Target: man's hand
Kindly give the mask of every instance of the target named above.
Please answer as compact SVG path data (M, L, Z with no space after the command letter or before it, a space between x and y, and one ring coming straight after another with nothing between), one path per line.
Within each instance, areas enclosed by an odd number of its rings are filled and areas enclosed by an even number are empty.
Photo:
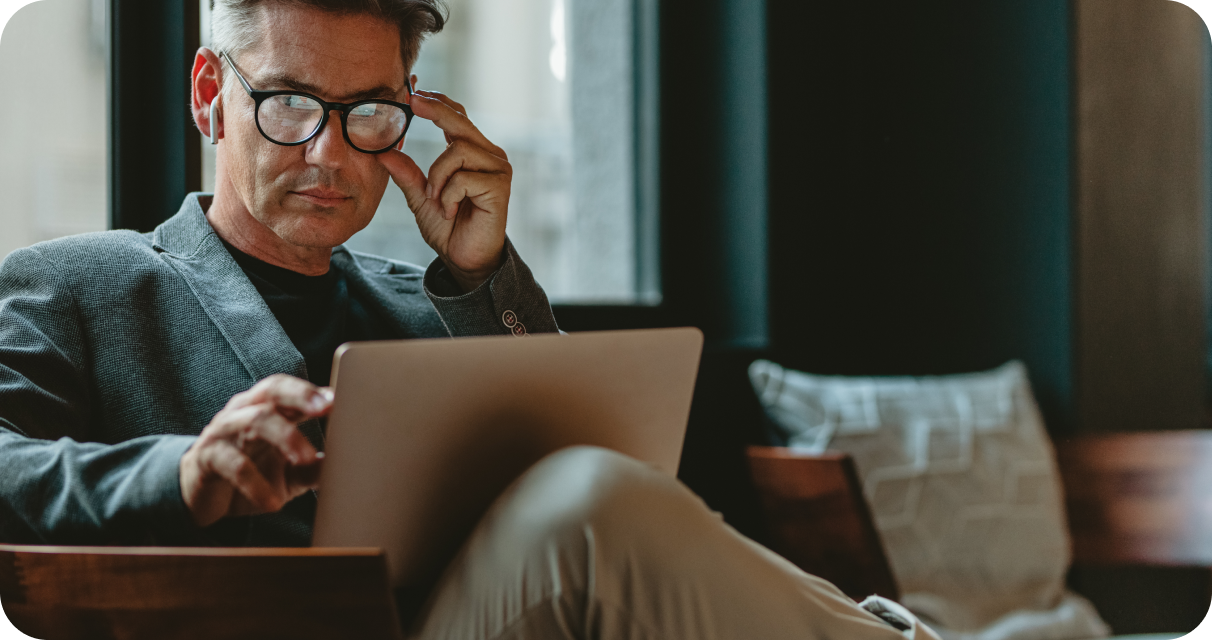
M404 194L424 239L435 251L461 287L468 292L474 290L496 271L502 263L506 223L512 176L512 169L503 150L489 141L469 120L462 105L441 94L418 90L412 97L411 106L415 115L434 122L445 134L448 145L446 151L432 164L428 178L410 157L396 149L377 155Z
M207 526L224 517L276 512L291 500L317 485L322 454L317 452L297 428L298 423L328 414L332 404L332 393L303 380L284 375L276 375L263 380L247 391L233 397L202 432L197 441L183 456L180 463L180 485L184 501L198 526Z

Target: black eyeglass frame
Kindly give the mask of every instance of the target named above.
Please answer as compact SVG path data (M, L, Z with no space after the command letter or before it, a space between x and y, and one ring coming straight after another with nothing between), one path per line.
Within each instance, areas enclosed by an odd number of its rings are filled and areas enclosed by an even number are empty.
M359 152L375 155L383 153L395 147L406 135L414 115L410 105L383 99L370 99L347 104L343 103L327 102L312 94L295 90L272 90L266 91L254 90L236 67L226 52L218 53L232 70L248 95L254 100L255 106L254 117L258 130L265 139L280 146L297 146L305 144L322 132L327 124L332 111L341 111L342 135L349 146ZM272 138L263 130L259 118L259 111L263 102L273 97L282 95L299 95L314 100L323 107L322 117L314 130L302 140L291 143L282 142ZM361 148L352 142L348 133L348 115L354 109L365 104L385 104L401 108L406 116L405 126L399 137L389 145L379 150L369 151ZM406 77L405 82L409 97L413 95L411 83Z

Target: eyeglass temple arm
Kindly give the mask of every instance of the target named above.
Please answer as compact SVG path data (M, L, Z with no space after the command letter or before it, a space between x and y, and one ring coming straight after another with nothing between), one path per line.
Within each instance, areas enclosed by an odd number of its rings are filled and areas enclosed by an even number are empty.
M236 68L234 64L226 53L221 51L219 55L225 60L232 70L245 91L251 96L253 92L253 90L242 75Z

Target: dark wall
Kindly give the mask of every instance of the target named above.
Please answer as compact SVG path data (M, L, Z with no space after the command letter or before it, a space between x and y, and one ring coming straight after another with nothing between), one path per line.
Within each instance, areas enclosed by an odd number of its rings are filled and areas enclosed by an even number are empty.
M761 0L666 0L661 3L661 179L662 265L664 308L679 321L702 327L712 347L763 348L767 340L766 259L767 173L765 47L765 3Z
M1072 400L1070 318L1069 8L1064 0L1029 3L826 3L797 0L665 0L661 3L662 263L665 302L658 316L661 324L696 324L709 338L683 458L682 479L744 532L761 538L743 456L745 443L763 440L763 419L744 372L754 357L769 357L812 372L852 374L933 374L989 369L1015 357L1026 360L1051 424L1066 425Z
M985 369L1019 357L1027 362L1038 394L1054 427L1066 421L1072 403L1070 325L1069 7L1065 0L1007 3L873 1L850 3L769 0L770 167L770 311L773 355L790 366L828 374L937 374Z

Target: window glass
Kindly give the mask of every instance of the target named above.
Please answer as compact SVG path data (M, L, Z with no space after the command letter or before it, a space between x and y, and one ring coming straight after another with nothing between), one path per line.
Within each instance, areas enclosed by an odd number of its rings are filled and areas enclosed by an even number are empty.
M507 151L514 173L508 227L509 236L554 302L625 303L653 301L644 283L654 279L643 271L637 248L636 121L633 21L634 0L446 0L451 17L445 30L425 43L414 71L420 88L446 93L467 108L468 114L486 136ZM422 239L399 189L391 183L372 223L348 243L351 248L426 266L435 256ZM443 135L433 124L417 118L407 136L405 149L424 170L446 149ZM213 149L204 144L204 189L213 186ZM203 42L208 42L209 15L203 12Z
M104 230L107 226L107 97L105 63L105 0L45 0L27 5L12 16L0 38L0 83L6 99L0 100L0 190L5 200L0 209L0 257L29 244L71 234Z

